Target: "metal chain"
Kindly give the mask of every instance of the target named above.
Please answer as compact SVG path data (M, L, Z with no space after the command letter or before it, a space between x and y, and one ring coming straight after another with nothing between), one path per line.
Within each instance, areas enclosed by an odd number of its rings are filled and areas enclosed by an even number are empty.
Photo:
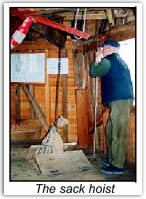
M56 82L56 94L55 109L55 123L57 121L58 113L58 106L59 92L60 77L61 67L61 48L59 45L58 59L58 70Z

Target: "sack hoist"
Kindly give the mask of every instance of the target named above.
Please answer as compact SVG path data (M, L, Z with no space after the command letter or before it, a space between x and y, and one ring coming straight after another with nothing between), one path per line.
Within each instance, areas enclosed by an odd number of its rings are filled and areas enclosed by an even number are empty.
M63 142L63 141L59 133L58 132L58 128L61 128L69 124L69 123L68 119L64 118L61 114L61 116L58 116L58 112L59 94L59 90L61 74L61 47L59 44L58 59L58 67L56 83L56 91L55 108L55 113L54 118L55 116L55 121L51 127L49 128L48 133L43 140L41 144L41 146L38 152L39 153L62 153L64 151ZM61 35L60 37L60 43L61 41Z
M37 153L59 153L63 151L63 142L61 137L58 132L58 127L63 127L67 125L69 123L67 119L62 116L58 116L58 106L59 86L60 80L61 60L61 47L59 47L58 66L58 71L56 83L56 92L55 111L55 120L54 124L48 129L47 137L46 135L41 144L40 149L38 149ZM22 25L18 28L18 31L15 31L11 38L11 49L12 49L23 41L29 29L29 26L34 22L42 23L42 24L50 26L53 28L66 32L73 35L78 39L85 38L83 39L87 39L91 36L89 34L85 33L85 29L86 11L86 7L85 9L83 17L83 22L84 20L83 27L83 31L79 31L76 29L77 25L77 18L80 11L78 7L76 14L76 19L75 28L71 28L63 26L45 18L39 16L31 17L27 17L24 21ZM17 15L21 13L17 11L16 15Z

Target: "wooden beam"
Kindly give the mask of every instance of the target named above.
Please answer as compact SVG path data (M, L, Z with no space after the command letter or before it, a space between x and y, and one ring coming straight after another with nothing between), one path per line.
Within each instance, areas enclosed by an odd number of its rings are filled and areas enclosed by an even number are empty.
M102 43L103 37L113 39L117 41L123 41L128 39L135 38L136 34L135 36L135 23L133 22L125 25L124 25L112 28L111 30L104 33L99 37L99 43Z
M96 42L96 37L94 36L95 37L90 37L90 39L86 41L84 41L84 52L93 51L91 50L96 50L97 46L97 42L98 44L102 44L108 37L108 39L112 39L116 41L123 41L128 39L135 38L136 34L135 36L135 23L133 22L125 25L124 25L112 28L110 31L107 31L105 32L100 35L99 36L97 41Z
M35 89L34 85L29 85L29 90L32 96L35 97ZM36 119L36 114L33 108L32 107L31 105L31 115L32 119Z
M22 84L21 86L24 92L28 98L29 101L34 110L38 116L40 122L43 127L46 131L47 132L48 132L49 126L46 119L45 114L44 115L43 111L38 103L34 97L33 97L28 88L25 84Z
M87 90L85 89L77 89L76 92L77 111L77 120L78 136L78 145L82 148L88 148L89 146L90 141L88 121L88 116L89 118L88 114L87 99L87 94L86 96Z
M39 14L37 10L31 10L29 9L25 10L27 9L19 11L18 10L17 8L11 8L11 10L10 11L12 16L17 16L23 20L27 17L24 15L28 15Z
M106 9L106 13L109 24L111 27L114 27L115 24L113 15L111 7L110 9L108 9L110 8Z
M16 118L15 116L16 123L19 123L21 118L21 111L20 96L20 85L19 84L15 84L15 89L16 93L15 98L15 104L16 104L15 108L16 114Z
M88 12L86 15L86 20L95 20L93 19L97 20L102 19L106 19L107 18L105 12L103 11L99 11L98 13ZM70 14L66 13L65 17L64 14L65 13L61 14L58 15L64 17L64 20L74 20L74 13ZM83 19L83 15L81 14L79 14L77 18L78 20L82 20Z
M12 16L16 16L23 21L26 17L25 16L22 12L18 11L17 8L11 8L11 10L10 11Z

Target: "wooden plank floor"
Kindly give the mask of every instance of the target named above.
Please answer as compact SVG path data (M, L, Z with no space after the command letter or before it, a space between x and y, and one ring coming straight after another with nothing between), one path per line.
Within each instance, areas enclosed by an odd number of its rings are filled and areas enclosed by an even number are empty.
M41 174L26 160L26 156L29 148L25 146L12 146L11 149L11 170L10 175L11 181L135 181L135 169L132 167L127 167L127 170L124 175L105 175L100 173L100 169L102 165L101 162L101 154L96 155L96 159L92 158L92 154L86 154L86 156L90 162L91 163L89 163L87 168L84 167L83 169L79 168L79 171L75 170L72 172L68 170L68 172L61 173L51 172L45 174ZM64 163L67 168L69 166L65 163Z

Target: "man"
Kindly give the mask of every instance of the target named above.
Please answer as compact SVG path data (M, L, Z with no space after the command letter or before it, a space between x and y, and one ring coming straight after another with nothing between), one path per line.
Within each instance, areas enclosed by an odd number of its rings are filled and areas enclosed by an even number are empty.
M97 77L97 76L101 78L101 85L102 101L103 105L109 107L109 115L106 127L106 133L107 155L107 160L103 163L107 166L101 167L101 172L107 174L123 174L124 170L125 155L126 147L126 142L128 127L128 122L130 114L130 109L132 105L133 97L133 90L132 83L129 70L127 65L121 58L118 53L120 45L117 41L108 40L104 42L103 47L96 54L95 61L92 62L90 68L90 73L91 77Z

